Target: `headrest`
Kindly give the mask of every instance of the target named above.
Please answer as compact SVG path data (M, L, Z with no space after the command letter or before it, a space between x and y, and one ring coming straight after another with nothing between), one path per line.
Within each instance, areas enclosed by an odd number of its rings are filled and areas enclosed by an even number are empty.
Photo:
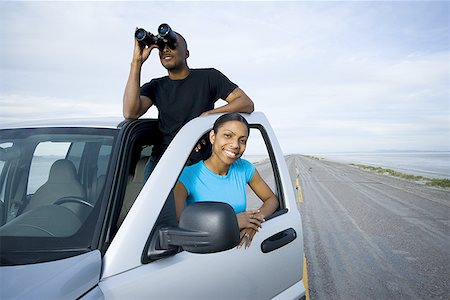
M61 183L72 182L77 180L76 175L76 170L74 164L70 161L66 159L62 159L55 161L51 167L49 174L48 182L53 183Z

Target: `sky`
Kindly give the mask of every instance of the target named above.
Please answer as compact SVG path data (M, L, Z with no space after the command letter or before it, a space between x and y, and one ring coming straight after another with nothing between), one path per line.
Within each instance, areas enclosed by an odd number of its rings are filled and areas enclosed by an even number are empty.
M192 68L215 67L242 88L255 103L255 110L263 112L270 121L285 154L311 154L328 152L403 151L450 151L450 77L449 20L450 2L446 1L285 1L267 2L257 1L213 2L171 1L105 2L79 1L72 2L0 1L0 121L91 116L121 116L123 91L128 77L134 43L133 36L136 26L155 32L160 23L167 23L187 39L190 56L187 64ZM143 67L141 84L167 74L154 51ZM157 117L157 110L153 106L144 117Z

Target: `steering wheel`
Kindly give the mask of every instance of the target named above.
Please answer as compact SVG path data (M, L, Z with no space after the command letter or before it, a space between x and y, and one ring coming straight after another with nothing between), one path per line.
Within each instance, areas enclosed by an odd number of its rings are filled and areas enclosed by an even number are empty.
M89 207L91 208L95 207L93 205L82 198L81 197L71 196L66 196L68 197L63 197L53 202L53 204L58 205L60 205L66 203L76 203L84 205Z

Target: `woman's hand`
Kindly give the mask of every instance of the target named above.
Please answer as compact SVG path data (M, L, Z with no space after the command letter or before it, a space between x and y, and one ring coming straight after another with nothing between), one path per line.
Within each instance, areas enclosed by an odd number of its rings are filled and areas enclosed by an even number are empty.
M238 214L237 217L239 228L242 232L243 229L252 229L256 231L258 231L261 227L261 223L265 221L264 217L261 213L260 210L254 210L250 211L246 211Z
M247 211L237 214L237 218L240 230L240 236L241 240L238 246L239 249L245 243L246 250L250 245L256 232L262 227L260 224L266 220L260 210L253 210L251 211Z
M248 228L241 230L240 235L241 239L239 244L237 247L237 248L241 248L245 243L245 249L249 248L250 245L256 232L254 229L251 229Z

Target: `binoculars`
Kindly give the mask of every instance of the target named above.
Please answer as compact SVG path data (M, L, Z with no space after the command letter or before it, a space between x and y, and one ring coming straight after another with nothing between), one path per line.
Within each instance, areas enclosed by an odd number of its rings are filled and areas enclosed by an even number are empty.
M140 42L146 45L146 46L150 46L156 44L160 50L163 50L166 45L172 49L175 49L176 45L176 33L172 30L168 24L162 23L158 28L158 35L154 35L148 32L142 28L138 28L135 33L135 38Z

